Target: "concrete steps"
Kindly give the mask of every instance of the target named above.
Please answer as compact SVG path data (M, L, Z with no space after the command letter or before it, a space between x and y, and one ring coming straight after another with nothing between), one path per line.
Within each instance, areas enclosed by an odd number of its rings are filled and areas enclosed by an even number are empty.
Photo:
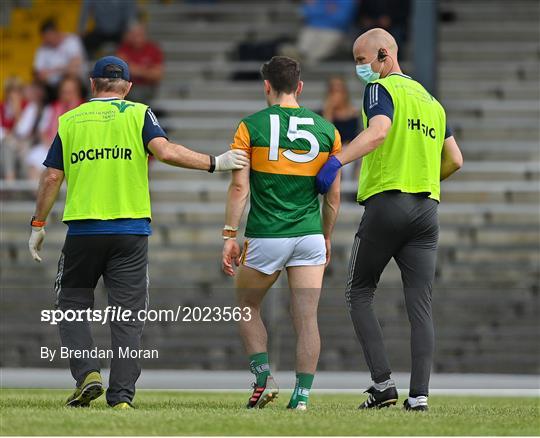
M434 368L439 371L538 372L538 279L540 275L539 230L540 163L539 132L539 6L536 1L520 0L515 1L443 0L441 10L455 13L455 22L441 24L439 39L439 96L466 159L464 168L442 186L440 249L433 297L438 345ZM262 62L234 62L235 45L246 39L261 41L296 35L301 22L296 5L286 0L256 2L223 0L217 3L147 3L151 36L159 40L167 58L164 83L151 106L167 115L158 117L172 140L203 152L218 154L228 148L239 119L266 106L260 81L230 81L234 72L258 72ZM164 308L179 305L232 305L233 281L220 273L221 231L229 175L211 175L168 167L154 161L151 165L154 233L150 240L151 307ZM54 297L51 289L66 228L60 221L61 205L56 206L51 216L41 265L32 264L27 253L27 221L33 210L32 187L2 187L2 229L0 233L0 282L16 287L2 290L2 308L14 309L1 365L31 363L32 355L19 347L17 335L28 337L34 346L57 339L57 328L20 323L37 315L40 308L52 307ZM322 369L357 369L363 363L357 342L353 335L343 293L352 240L364 209L351 202L355 182L343 183L343 203L333 242L333 261L328 270L320 306L320 328L325 345L320 362ZM168 367L212 368L216 363L228 367L246 366L235 325L207 326L147 323L145 338L163 351ZM408 326L398 268L392 260L382 278L376 303L393 365L405 370L409 365ZM303 67L304 90L301 104L318 111L326 93L326 77L340 73L347 79L355 105L361 108L363 87L355 77L352 61L343 59ZM283 367L292 367L293 338L288 336L290 325L286 311L288 292L276 289L279 323L269 327L271 339L279 338ZM110 335L105 327L96 327L96 341L106 346ZM106 301L101 282L95 296L99 306ZM17 313L22 292L28 299L23 314ZM404 61L404 71L411 71L411 65Z

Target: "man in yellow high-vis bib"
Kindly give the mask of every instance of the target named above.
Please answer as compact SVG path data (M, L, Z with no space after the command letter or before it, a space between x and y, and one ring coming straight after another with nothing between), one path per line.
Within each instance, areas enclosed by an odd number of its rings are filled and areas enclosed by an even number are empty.
M428 407L427 400L434 345L434 334L431 303L438 239L438 206L440 199L440 182L462 167L463 158L455 140L447 127L445 111L438 101L426 91L422 85L402 73L397 58L398 47L393 37L383 29L373 29L361 35L354 44L353 49L357 75L367 84L364 95L363 116L365 129L341 152L331 157L317 175L318 192L325 193L342 165L363 157L357 197L357 201L366 207L353 244L346 290L347 301L355 330L362 347L374 384L366 391L370 396L359 408L378 408L396 404L398 396L383 343L382 332L372 306L375 291L381 274L393 256L401 270L406 306L411 326L411 345L412 367L409 396L403 404L406 410L425 411Z
M213 172L240 169L249 163L246 152L238 150L230 150L216 157L196 152L177 144L171 143L148 106L124 100L132 85L127 64L120 58L109 56L96 61L90 81L93 99L59 117L59 128L44 164L47 168L41 176L35 213L31 221L32 230L28 247L34 260L41 262L39 253L45 236L44 226L64 178L68 184L63 220L69 227L58 265L58 272L55 283L56 307L61 311L85 310L93 307L95 286L101 276L107 289L109 305L132 312L133 316L126 321L119 318L110 321L112 356L107 401L115 409L131 409L137 379L141 370L137 354L141 347L141 339L144 323L137 315L146 310L148 301L148 237L151 233L151 208L148 181L148 157L151 153L159 160L170 165ZM83 358L69 357L71 372L76 382L76 389L66 402L67 407L86 406L103 393L99 359L85 356L94 347L88 320L68 322L64 320L59 323L62 346L71 351L80 351ZM127 352L135 352L135 357L125 357Z

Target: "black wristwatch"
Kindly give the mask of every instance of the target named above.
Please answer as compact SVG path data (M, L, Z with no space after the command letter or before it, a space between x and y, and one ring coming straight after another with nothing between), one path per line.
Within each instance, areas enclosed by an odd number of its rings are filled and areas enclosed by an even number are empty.
M208 171L209 173L213 173L215 170L216 164L216 160L214 156L213 155L209 155L210 159L210 167Z

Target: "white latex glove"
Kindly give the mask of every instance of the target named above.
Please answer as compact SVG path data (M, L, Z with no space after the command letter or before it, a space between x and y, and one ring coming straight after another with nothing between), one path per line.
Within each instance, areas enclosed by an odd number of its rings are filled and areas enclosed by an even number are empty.
M45 231L44 227L32 227L31 235L28 243L30 252L33 259L38 262L41 262L42 260L38 253L41 249L45 236Z
M237 149L232 149L220 155L215 157L215 171L221 171L238 170L243 168L250 163L247 152Z

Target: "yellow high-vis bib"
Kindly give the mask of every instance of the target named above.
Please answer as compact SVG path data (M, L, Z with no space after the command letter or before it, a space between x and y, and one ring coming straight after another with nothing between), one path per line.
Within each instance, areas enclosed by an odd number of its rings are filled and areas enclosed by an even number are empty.
M95 100L83 104L59 117L59 134L63 148L64 169L67 185L67 193L63 221L90 219L107 220L123 218L151 218L151 210L148 180L148 155L142 140L142 133L147 105L121 100Z
M421 84L405 76L393 74L388 77L371 82L383 85L393 99L394 111L392 125L384 142L376 149L364 157L362 161L357 198L357 202L363 202L371 196L384 191L397 190L407 193L429 193L429 197L438 201L440 200L440 177L441 157L446 127L446 117L444 109L438 101L426 91ZM366 114L362 111L364 126L367 126L368 122Z

